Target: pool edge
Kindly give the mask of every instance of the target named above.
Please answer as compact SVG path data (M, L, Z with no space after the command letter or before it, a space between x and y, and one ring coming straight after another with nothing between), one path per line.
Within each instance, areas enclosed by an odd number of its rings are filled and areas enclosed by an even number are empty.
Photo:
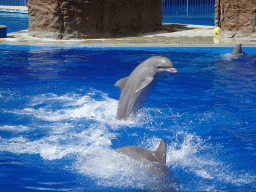
M240 43L243 44L243 47L256 47L256 40L254 37L232 38L227 38L219 36L214 35L213 31L214 27L211 26L187 25L190 30L176 31L172 32L164 31L159 31L150 33L146 33L140 34L136 36L116 38L103 39L81 39L59 40L47 38L40 38L29 36L28 30L26 30L10 33L7 34L7 38L0 38L0 44L22 45L33 46L61 47L225 47L232 46L236 45Z

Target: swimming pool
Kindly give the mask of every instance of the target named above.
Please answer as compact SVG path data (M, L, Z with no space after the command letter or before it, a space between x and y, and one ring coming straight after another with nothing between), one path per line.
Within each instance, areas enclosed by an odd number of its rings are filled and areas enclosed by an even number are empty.
M7 33L17 32L23 30L27 30L28 28L28 14L12 13L10 13L0 12L0 25L6 25L7 27Z
M173 16L165 15L163 18L162 23L167 23L182 24L199 25L213 26L215 25L214 20L214 14L208 14L210 15L202 16L195 16L191 15L187 16L186 15L180 16Z
M0 163L0 191L141 191L145 190L154 191L167 187L180 191L256 191L256 169L255 165L256 147L256 107L256 61L255 48L243 48L244 55L231 59L227 53L231 52L232 48L102 48L53 48L5 45L1 44L0 49ZM115 117L120 91L114 85L117 80L127 76L143 60L154 55L162 55L171 59L179 72L160 80L136 118L128 121L117 121ZM153 150L157 147L161 138L165 140L167 147L167 167L172 173L171 182L164 182L153 177L147 177L142 168L132 166L124 159L115 155L114 150L122 146L133 145Z

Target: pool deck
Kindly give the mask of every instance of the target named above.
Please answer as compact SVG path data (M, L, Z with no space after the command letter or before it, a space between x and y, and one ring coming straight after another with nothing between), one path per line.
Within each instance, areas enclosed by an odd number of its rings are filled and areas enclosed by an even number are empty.
M236 38L231 38L219 36L215 35L213 31L214 27L215 26L194 25L163 23L163 29L164 30L150 33L145 33L139 34L135 36L112 38L92 39L82 39L60 40L45 38L39 38L33 37L28 35L28 30L21 31L13 33L8 33L7 38L0 38L0 43L8 44L23 45L35 46L72 47L183 47L187 46L192 47L196 46L201 47L210 47L214 46L218 47L227 46L233 46L240 43L244 45L242 46L256 47L256 36L252 37ZM18 7L21 9L25 9L28 7Z

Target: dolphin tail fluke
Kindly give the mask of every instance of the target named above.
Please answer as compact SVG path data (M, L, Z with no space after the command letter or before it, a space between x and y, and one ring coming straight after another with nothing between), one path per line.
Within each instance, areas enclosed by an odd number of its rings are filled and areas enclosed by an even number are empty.
M160 163L165 164L166 164L166 146L165 142L161 139L159 146L154 153L157 158L158 159Z

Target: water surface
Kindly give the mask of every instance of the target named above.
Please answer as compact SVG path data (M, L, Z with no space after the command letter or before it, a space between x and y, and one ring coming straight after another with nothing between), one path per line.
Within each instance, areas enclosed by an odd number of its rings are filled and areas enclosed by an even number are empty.
M230 57L231 48L56 48L0 45L0 191L147 191L157 191L165 189L180 191L256 191L256 173L256 122L255 118L256 112L256 63L255 48L243 48L244 54L234 58ZM125 121L119 121L115 119L120 90L113 85L118 80L129 75L136 66L145 59L155 55L162 55L171 59L179 72L161 80L148 98L136 118ZM167 145L167 167L173 175L159 180L146 171L140 163L115 153L115 149L129 144L152 150L157 149L160 139L164 139Z
M10 13L0 12L0 25L3 25L7 26L7 33L11 33L20 31L29 29L28 28L28 14L12 13Z

